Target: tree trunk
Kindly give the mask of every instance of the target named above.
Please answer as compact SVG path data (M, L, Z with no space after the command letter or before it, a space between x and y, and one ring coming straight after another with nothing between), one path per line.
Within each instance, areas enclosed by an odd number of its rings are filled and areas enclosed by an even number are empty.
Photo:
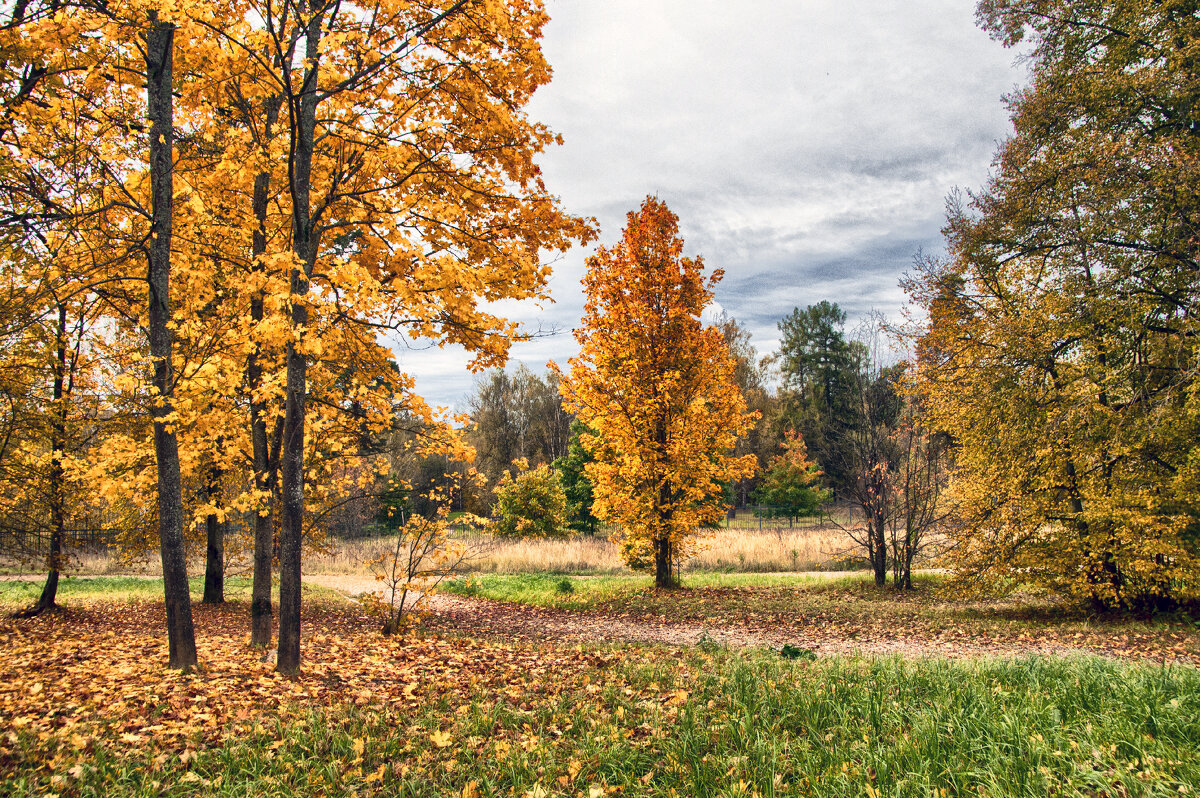
M262 356L256 343L248 355L247 374L251 394L250 405L253 469L257 498L264 506L255 508L252 591L251 598L251 647L266 648L271 644L273 619L271 578L274 555L274 498L277 481L277 461L271 455L267 431L267 420L270 409L266 398L261 394L263 379ZM253 235L254 269L262 269L259 259L266 252L266 234L265 227L270 179L269 173L259 173L254 181L253 210L258 226ZM264 297L262 291L257 291L251 300L251 316L256 325L264 319ZM272 119L269 113L268 128Z
M219 517L217 513L213 512L206 517L206 530L207 536L205 582L202 602L206 604L224 604L224 538L228 523ZM220 468L213 465L210 471L207 489L207 499L210 504L215 505L221 496L221 479L223 474Z
M296 674L300 667L301 587L301 558L303 511L303 480L305 415L306 407L306 363L304 355L296 351L294 344L290 342L287 348L287 394L281 462L282 513L280 539L280 619L277 669L284 674ZM298 302L293 308L293 324L298 327L307 322L307 308Z
M872 535L874 555L873 569L875 586L882 587L886 584L888 555L883 519L876 513L869 521L869 527L868 534Z
M48 486L51 521L49 550L46 557L47 578L39 598L35 604L18 613L18 617L33 617L57 606L56 599L62 564L62 553L65 540L65 515L63 483L65 476L63 461L66 445L66 423L67 413L65 379L67 364L66 329L66 305L59 301L56 356L53 365L53 420L51 430L51 447L52 455L48 476Z
M655 562L655 583L657 588L670 589L677 587L672 568L673 553L670 538L663 537L654 540Z
M297 674L300 668L301 594L301 549L302 541L307 360L292 338L286 349L286 403L281 460L280 621L277 670L285 674ZM319 235L314 231L310 211L311 174L316 123L317 85L323 15L316 11L317 1L310 3L312 18L307 22L305 73L300 93L289 98L288 107L291 115L292 149L289 165L289 185L292 198L293 247L296 260L291 277L291 328L308 336L308 312L306 297L319 243Z
M159 21L156 12L150 11L150 28L146 34L145 64L147 73L147 98L150 127L151 237L148 250L149 340L154 369L155 399L152 410L158 477L158 504L160 543L169 647L169 667L190 670L197 664L196 650L182 529L183 517L178 442L174 431L166 423L172 411L173 375L169 288L173 199L173 120L172 65L174 24Z

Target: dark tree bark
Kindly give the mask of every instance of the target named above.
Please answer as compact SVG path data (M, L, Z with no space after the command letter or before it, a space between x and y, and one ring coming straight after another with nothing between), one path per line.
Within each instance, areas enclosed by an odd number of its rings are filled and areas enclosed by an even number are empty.
M205 578L202 604L224 604L224 539L229 523L214 512L206 516L206 529L207 537ZM221 482L223 475L222 470L214 464L210 470L207 488L207 498L210 504L216 505L221 495ZM218 447L222 444L218 439Z
M885 526L886 520L882 512L877 508L873 518L868 521L870 526L869 533L872 537L872 548L874 555L872 559L872 564L875 585L882 588L886 583L888 564L888 551ZM881 498L880 503L887 502L886 498ZM886 487L881 487L881 490L886 490Z
M265 648L271 643L273 615L271 595L272 585L271 580L274 555L274 504L276 468L272 464L269 449L266 418L268 411L265 400L252 398L250 408L251 414L253 461L255 485L265 506L256 512L254 518L254 542L251 611L251 646ZM248 371L252 390L261 385L262 369L257 351L252 351ZM260 295L252 300L252 317L260 322L263 315L263 301Z
M251 603L251 646L266 649L271 643L273 618L271 581L274 556L274 532L275 494L278 481L278 444L272 447L268 432L267 420L271 415L268 399L261 394L263 371L262 356L256 345L248 356L247 375L251 393L250 404L252 451L255 486L264 504L254 515L253 577ZM264 172L256 176L253 192L253 212L257 223L252 242L255 270L262 269L260 258L266 253L266 224L271 174ZM251 316L256 325L264 319L264 294L260 290L251 298ZM268 102L266 124L264 128L264 141L269 141L279 110L278 101ZM277 420L273 439L279 442L283 427Z
M292 330L309 336L307 295L320 244L321 230L312 218L311 181L318 104L321 99L318 88L324 20L326 13L337 13L337 4L316 0L298 4L310 14L308 21L294 20L304 28L305 54L302 83L297 92L286 78L286 102L289 136L288 180L292 204L292 237L295 260L290 281ZM280 572L278 672L290 675L298 673L300 667L301 593L301 558L304 500L304 443L307 388L307 360L292 338L286 348L286 397L279 464L280 544L279 548ZM468 0L460 0L415 32L414 40L465 5ZM278 38L288 34L272 28L271 33ZM276 18L267 20L268 27L277 24ZM279 51L291 53L290 47L282 47Z
M56 599L60 576L65 538L65 515L63 483L65 476L62 460L66 449L66 427L67 411L66 394L67 349L66 338L66 305L59 301L55 359L52 364L53 379L52 392L54 405L51 426L51 446L52 456L48 473L48 494L51 525L49 547L46 560L47 577L37 603L17 613L17 617L34 617L57 606Z
M655 583L657 588L670 589L677 586L672 570L674 554L669 536L653 539L655 563ZM673 497L670 482L663 482L659 489L657 513L664 522L670 521L671 516L670 504ZM661 452L666 452L668 444L668 435L665 421L660 420L655 431L655 441Z
M169 667L190 670L197 664L197 658L182 528L183 518L180 469L177 437L165 421L172 411L173 375L169 293L173 198L173 107L172 82L174 25L158 20L156 12L151 12L149 28L145 36L145 63L147 75L147 102L150 130L151 236L148 248L149 341L154 367L154 385L157 395L152 410L158 477L158 503L160 542L169 644Z
M659 538L654 541L655 561L655 581L656 587L664 589L671 589L678 586L672 570L673 560L673 553L670 538Z
M55 606L65 540L64 471L63 462L66 448L67 393L66 388L67 354L66 305L60 302L58 309L57 343L53 374L53 388L54 412L52 426L52 459L49 471L49 491L51 518L51 535L47 563L48 576L36 607L38 613Z
M285 674L297 674L300 668L301 594L301 556L303 523L304 451L307 363L306 356L297 349L295 340L289 340L286 352L286 400L280 468L281 488L280 574L280 620L277 670ZM288 98L291 134L291 156L289 160L289 187L291 192L293 245L296 262L291 275L291 321L293 330L306 330L309 316L306 297L319 243L319 232L314 230L311 215L311 174L316 123L317 85L323 17L314 0L310 5L312 16L307 25L305 73L301 91Z

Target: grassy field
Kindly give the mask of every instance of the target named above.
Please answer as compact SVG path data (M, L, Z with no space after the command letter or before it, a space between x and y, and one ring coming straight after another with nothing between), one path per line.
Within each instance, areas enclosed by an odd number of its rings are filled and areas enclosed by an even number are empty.
M56 602L66 606L118 599L122 601L162 601L164 590L161 577L145 576L74 576L60 579ZM11 612L36 602L43 587L43 579L0 580L0 613ZM230 578L225 581L224 592L226 599L232 602L248 602L251 594L251 580L244 578ZM189 579L190 592L193 603L201 601L204 586L202 576ZM321 587L305 584L301 587L305 595L332 597L334 593Z
M936 659L861 658L785 659L773 652L638 647L528 646L425 637L399 641L380 637L345 607L314 598L306 610L311 628L304 674L295 681L280 680L236 641L240 607L201 608L198 623L204 671L188 677L164 671L152 610L139 599L0 627L0 695L9 721L0 743L0 784L5 795L526 796L878 796L1193 795L1200 781L1200 675L1195 668L1126 664L1095 657L954 662ZM94 629L105 616L121 618L120 635Z
M471 577L447 583L448 592L548 609L584 623L599 616L651 625L750 626L831 639L912 641L916 657L820 656L800 650L729 649L704 638L698 647L533 643L473 632L470 626L384 639L376 621L332 591L305 586L304 672L297 680L280 679L267 658L247 647L249 579L228 579L226 606L195 608L201 671L187 676L167 671L160 580L152 577L72 577L60 583L61 611L30 620L0 620L0 794L19 796L427 796L549 798L553 796L913 796L1187 796L1200 791L1200 670L1200 628L1191 616L1097 618L1078 608L1031 596L968 603L944 593L941 575L923 574L910 595L878 590L861 573L835 577L794 572L826 569L844 549L844 532L808 526L794 531L721 530L710 550L682 574L684 590L655 591L646 575L624 571L611 544L601 539L494 545ZM378 541L349 545L323 558L309 558L305 570L371 575L363 565ZM975 656L979 651L1023 651L1024 641L1051 642L1111 656ZM35 600L41 581L0 581L0 611L6 614ZM929 656L960 644L967 658ZM203 583L192 580L193 601L199 600Z
M823 573L743 573L688 571L680 579L685 589L674 593L655 591L649 578L646 574L576 575L544 573L476 574L444 582L443 589L452 594L570 610L587 610L611 608L618 606L649 609L654 602L676 604L694 596L713 595L705 589L720 588L808 588L818 592L862 584L864 577L860 574L849 573L842 577L831 577Z
M713 530L706 538L704 549L684 564L684 571L712 571L756 573L804 571L846 570L861 567L849 557L850 542L845 532L835 527L812 525L789 528L785 526L772 529L738 528ZM629 574L620 556L618 547L602 536L580 536L566 540L504 540L478 534L467 534L461 537L471 553L465 567L475 573ZM308 558L305 568L310 573L370 573L367 565L387 549L386 538L338 542L329 553Z
M972 657L991 652L1006 655L1024 651L1085 651L1132 659L1200 663L1200 620L1183 612L1146 617L1127 614L1095 615L1083 606L1018 592L1005 598L965 599L946 589L946 576L936 573L918 574L913 592L877 588L868 575L690 573L684 576L682 590L655 590L646 576L482 575L447 583L447 592L578 614L581 619L602 618L653 627L767 632L770 639L804 639L827 650L900 650Z
M744 573L845 570L862 567L853 557L853 544L844 530L826 520L798 519L793 526L780 519L760 519L744 509L737 518L720 528L705 533L703 549L683 565L685 571ZM617 547L604 535L582 535L566 540L502 540L464 528L455 532L455 537L466 544L470 553L464 567L473 573L629 574ZM305 572L316 574L345 574L374 576L373 562L392 548L390 538L365 538L350 540L330 540L323 550L305 553ZM72 552L68 572L95 575L154 575L160 573L156 551L132 560L123 559L101 548ZM227 571L232 577L250 574L249 552L236 550L237 537L227 542ZM0 573L19 574L39 572L39 564L0 561ZM194 557L189 568L193 574L203 570L203 561ZM844 511L838 510L837 520L847 522Z

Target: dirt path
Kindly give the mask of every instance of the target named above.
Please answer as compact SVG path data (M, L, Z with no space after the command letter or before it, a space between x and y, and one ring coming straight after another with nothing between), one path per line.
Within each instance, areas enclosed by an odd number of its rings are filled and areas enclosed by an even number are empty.
M439 594L428 597L426 626L436 630L476 636L564 642L632 642L691 647L705 641L732 648L767 647L777 649L786 644L811 650L818 654L855 653L871 655L936 656L951 657L1014 656L1028 654L1060 654L1085 650L1055 642L1032 640L1005 641L993 639L973 641L957 636L941 639L914 638L905 634L866 628L849 636L839 629L832 633L820 623L782 629L750 623L701 624L658 617L630 617L601 612L573 612L484 599ZM377 581L361 577L324 575L305 576L305 581L345 593L351 597L380 588Z

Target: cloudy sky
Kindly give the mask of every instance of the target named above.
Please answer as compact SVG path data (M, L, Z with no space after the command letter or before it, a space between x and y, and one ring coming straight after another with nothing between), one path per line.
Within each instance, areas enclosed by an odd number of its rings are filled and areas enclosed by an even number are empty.
M917 252L943 252L940 234L947 192L983 185L996 146L1010 131L1002 98L1025 79L1016 52L1005 50L975 27L971 0L546 0L551 17L543 44L555 76L534 98L529 114L564 135L565 144L541 158L548 187L572 213L595 217L602 227L600 245L617 241L626 216L648 194L658 195L679 217L686 250L727 273L715 297L722 309L749 328L760 355L777 349L777 321L794 309L827 299L838 303L854 321L873 309L897 317L905 299L897 283ZM551 288L555 304L510 306L511 315L529 326L559 329L561 334L516 345L511 355L540 373L548 359L562 363L577 350L570 333L582 314L580 282L588 250L576 249L556 264ZM462 409L475 381L460 350L398 348L402 368L415 375L417 390L433 404Z

